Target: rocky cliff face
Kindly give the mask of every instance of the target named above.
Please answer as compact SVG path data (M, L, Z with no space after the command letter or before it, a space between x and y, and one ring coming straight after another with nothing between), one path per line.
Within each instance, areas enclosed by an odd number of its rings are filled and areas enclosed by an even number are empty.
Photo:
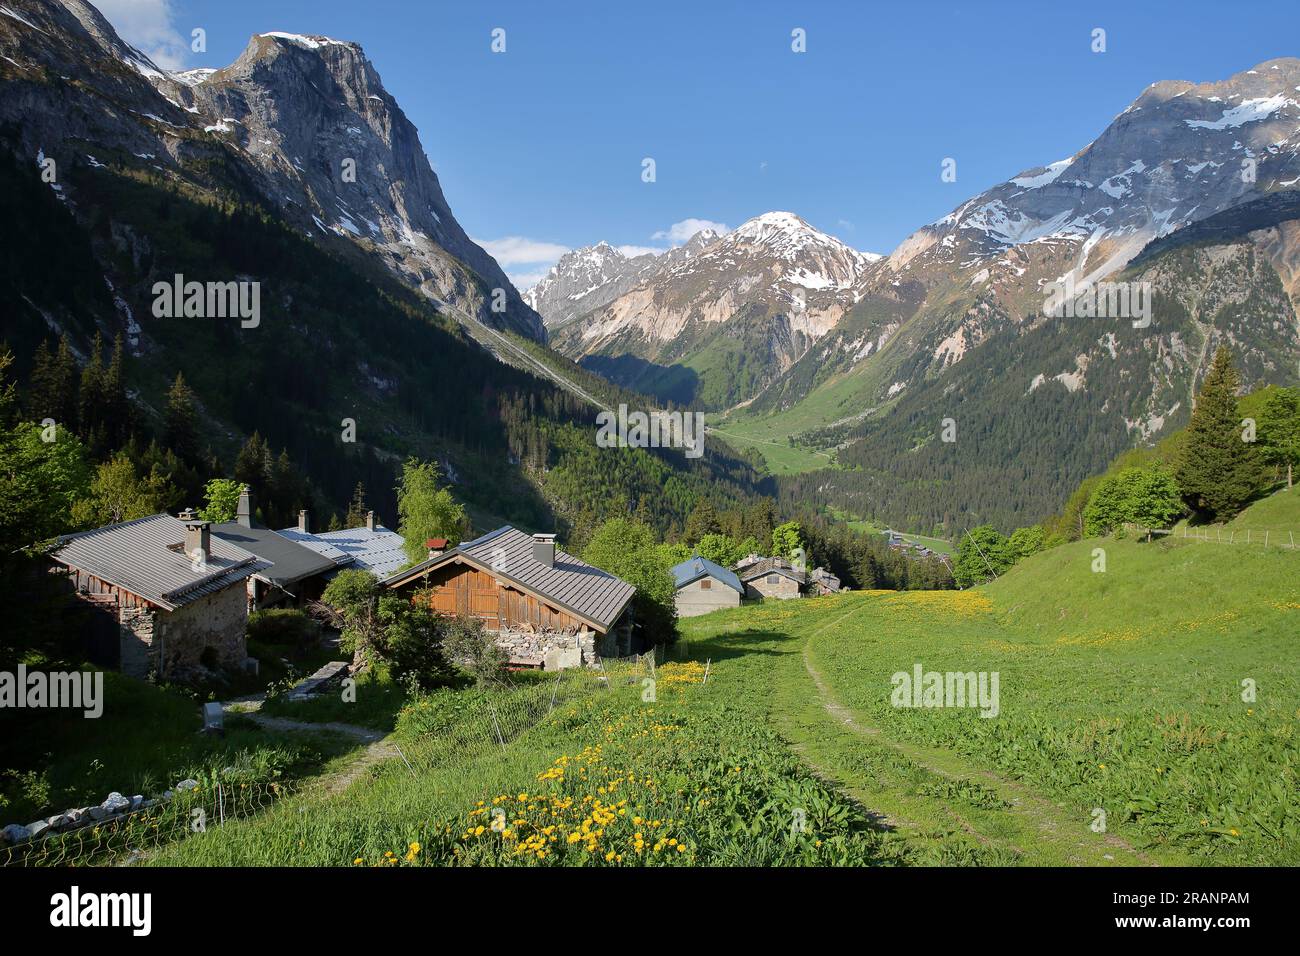
M541 315L548 329L557 330L585 313L601 308L628 291L657 269L660 263L655 254L628 256L603 241L593 246L572 251L564 255L541 281L523 294L524 300Z
M359 45L339 40L279 33L254 36L240 58L224 69L168 73L120 39L94 7L79 0L11 0L0 17L0 82L6 83L0 118L18 125L25 150L76 163L98 151L111 153L113 161L155 171L205 190L244 192L323 243L349 242L363 255L377 256L405 282L487 324L545 340L541 319L521 298L493 258L468 238L449 208L412 125L389 94Z
M684 246L658 258L628 284L632 287L555 332L555 347L629 385L655 391L667 397L718 409L749 399L799 359L813 343L838 323L858 298L857 289L872 270L880 267L880 257L856 251L789 212L772 212L755 217L725 235L699 232ZM683 388L682 375L699 377L698 385Z

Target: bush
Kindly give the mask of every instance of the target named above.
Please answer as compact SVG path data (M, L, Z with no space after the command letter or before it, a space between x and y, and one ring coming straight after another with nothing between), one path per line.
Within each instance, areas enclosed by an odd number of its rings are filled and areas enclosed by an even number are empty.
M386 626L385 641L381 656L388 664L393 678L410 692L427 691L448 684L455 675L442 648L443 637L451 624L436 616L429 608L427 602L410 602L398 597L385 597L380 600L380 617Z
M276 608L256 611L249 615L246 630L247 640L266 645L287 646L299 649L309 648L319 640L319 632L316 625L303 611L289 608Z
M481 620L458 616L441 622L443 634L441 644L441 650L446 659L465 669L475 679L477 686L482 687L505 680L507 658L504 650L497 645L493 637L485 632Z

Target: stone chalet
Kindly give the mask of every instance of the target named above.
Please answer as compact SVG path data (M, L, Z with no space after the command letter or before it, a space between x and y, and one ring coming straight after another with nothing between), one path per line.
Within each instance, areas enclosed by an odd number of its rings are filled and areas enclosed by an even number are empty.
M790 561L782 558L763 558L755 562L747 564L739 570L738 576L745 588L745 596L749 599L788 599L801 597L808 583L807 573L795 568Z
M137 678L156 672L161 678L183 680L204 668L243 666L246 658L245 629L248 609L247 582L271 566L253 553L212 535L210 523L196 519L182 521L165 513L61 537L49 557L67 570L71 589L94 610L88 634L92 658Z
M437 613L479 618L507 652L513 665L553 669L594 664L599 657L617 657L645 651L635 634L631 604L636 588L619 578L555 548L554 534L530 534L505 526L445 551L437 549L438 540L430 542L430 555L425 561L387 577L384 586L414 595L427 592L430 605Z
M734 572L697 555L673 567L670 572L674 577L676 591L675 602L679 617L697 616L720 608L739 606L746 589Z

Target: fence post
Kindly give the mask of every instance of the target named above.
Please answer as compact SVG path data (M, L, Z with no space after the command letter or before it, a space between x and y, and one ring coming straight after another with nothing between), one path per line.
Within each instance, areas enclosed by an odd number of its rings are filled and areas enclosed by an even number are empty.
M706 660L706 670L702 682L701 687L707 684L709 674L711 665L711 657Z
M1270 531L1266 530L1265 538L1264 543L1264 547L1267 548L1269 539Z
M495 707L494 706L490 708L492 715L494 725L499 743L503 751L505 750L505 745L500 726L498 721Z

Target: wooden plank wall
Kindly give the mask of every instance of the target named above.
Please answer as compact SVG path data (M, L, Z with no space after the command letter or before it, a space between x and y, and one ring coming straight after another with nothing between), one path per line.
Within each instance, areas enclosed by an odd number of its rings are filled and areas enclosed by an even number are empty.
M468 565L452 563L430 574L428 584L431 590L430 606L437 613L449 615L465 615L477 617L489 628L496 629L506 625L532 624L539 629L581 628L584 623L571 615L511 586L503 581L499 583L495 576Z

